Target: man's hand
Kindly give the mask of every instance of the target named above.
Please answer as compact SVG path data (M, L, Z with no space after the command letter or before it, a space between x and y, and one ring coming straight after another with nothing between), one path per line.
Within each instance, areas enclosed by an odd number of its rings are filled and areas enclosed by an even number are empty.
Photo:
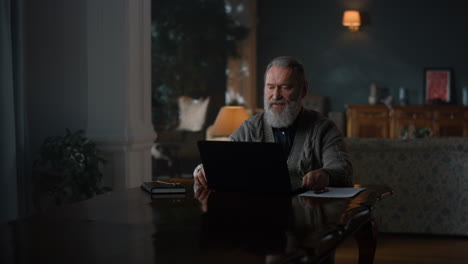
M199 187L196 191L193 197L199 201L201 205L201 209L203 212L207 212L208 210L208 199L212 191L213 190L208 189L204 187Z
M329 173L322 169L318 169L320 170L315 170L308 173L302 178L302 186L300 187L317 191L322 189L328 186L330 181L330 178Z
M195 182L198 186L207 187L207 181L204 170L202 167L194 176L194 180Z

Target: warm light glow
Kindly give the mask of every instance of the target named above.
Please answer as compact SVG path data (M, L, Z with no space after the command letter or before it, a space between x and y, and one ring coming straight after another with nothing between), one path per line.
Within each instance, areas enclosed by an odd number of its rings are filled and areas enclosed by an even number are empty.
M239 128L243 121L249 118L248 114L243 106L225 106L220 109L212 129L211 132L212 136L229 136L238 128Z
M358 31L360 24L361 26L361 21L359 12L355 10L348 10L344 12L343 17L343 26L348 26L351 31L354 32Z

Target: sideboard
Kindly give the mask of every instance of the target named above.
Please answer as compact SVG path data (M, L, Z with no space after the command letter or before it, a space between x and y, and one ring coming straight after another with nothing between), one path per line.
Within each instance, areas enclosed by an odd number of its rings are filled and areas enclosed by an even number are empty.
M347 112L347 137L393 138L398 138L401 130L413 125L416 129L421 128L426 128L430 129L434 137L446 137L450 136L459 137L468 137L468 107L464 106L446 105L397 105L389 107L382 105L375 105L356 104L352 105L345 105Z

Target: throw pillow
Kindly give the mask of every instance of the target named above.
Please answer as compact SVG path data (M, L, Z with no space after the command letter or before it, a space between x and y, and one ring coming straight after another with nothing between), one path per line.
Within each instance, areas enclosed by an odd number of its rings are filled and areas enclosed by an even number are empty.
M185 96L181 96L178 98L179 114L179 125L177 130L182 130L196 132L201 130L204 124L208 105L210 98L202 99L193 99L189 97Z

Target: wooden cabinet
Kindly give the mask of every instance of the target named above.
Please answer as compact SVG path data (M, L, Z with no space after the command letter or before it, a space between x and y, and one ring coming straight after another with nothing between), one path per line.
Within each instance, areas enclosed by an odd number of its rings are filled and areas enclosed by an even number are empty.
M390 120L389 118L390 126L390 138L398 138L401 130L408 127L408 126L413 125L417 128L421 128L425 127L432 130L433 120L432 116L432 112L426 107L422 106L394 106L390 111Z
M401 130L407 128L412 124L416 129L423 128L429 128L435 137L448 137L446 136L468 137L468 107L443 105L437 106L393 106L389 108L383 105L346 105L347 111L347 137L354 137L393 138L398 138Z
M443 109L436 109L434 112L434 120L433 129L434 135L442 137L449 136L468 137L468 121L468 111L463 111L463 109L451 107L453 108L448 107Z
M372 107L368 107L371 105L347 105L348 110L347 113L347 133L348 137L361 137L384 138L388 138L389 126L389 113L387 107L383 105L372 105Z

